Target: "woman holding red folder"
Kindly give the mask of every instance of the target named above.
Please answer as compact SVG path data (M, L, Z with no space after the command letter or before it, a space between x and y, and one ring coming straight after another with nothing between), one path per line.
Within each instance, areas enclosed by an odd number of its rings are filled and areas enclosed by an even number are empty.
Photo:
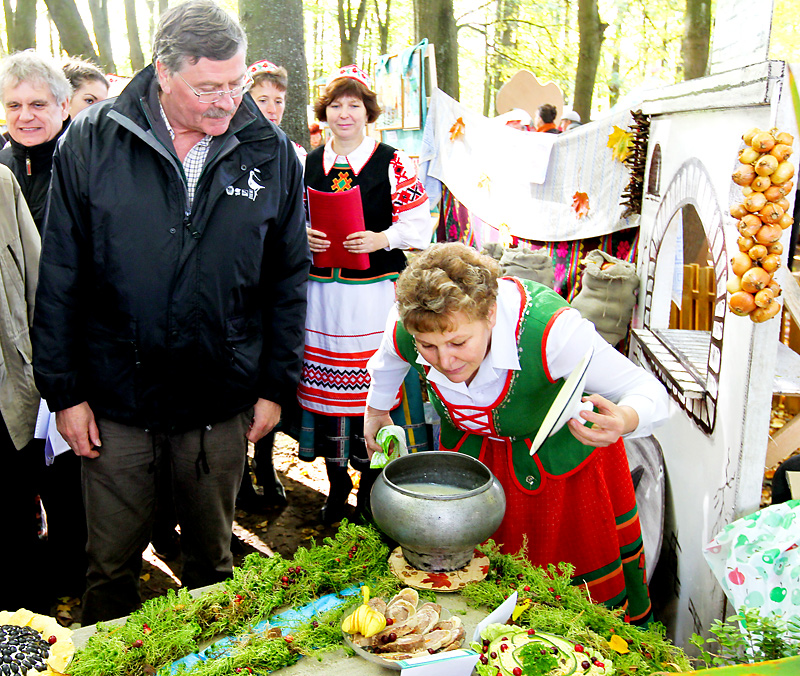
M358 191L327 202L343 205L322 219L328 232L319 228L312 208L308 236L312 255L326 254L340 267L312 267L309 286L304 367L297 396L304 411L300 443L300 457L307 460L324 456L331 488L321 516L325 524L341 520L353 484L347 471L348 462L362 472L357 509L365 509L372 480L363 437L363 417L369 381L365 363L379 347L385 321L394 302L394 281L405 266L404 249L423 249L431 242L432 226L427 197L410 159L395 149L366 136L366 125L375 121L381 112L368 76L355 66L346 66L330 76L325 92L314 105L317 118L328 123L332 139L307 155L305 185L312 190L327 193ZM339 246L334 230L348 232Z

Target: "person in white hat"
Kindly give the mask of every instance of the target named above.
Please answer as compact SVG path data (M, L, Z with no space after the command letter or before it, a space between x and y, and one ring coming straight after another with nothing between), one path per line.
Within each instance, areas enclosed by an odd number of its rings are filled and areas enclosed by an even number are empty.
M580 115L572 109L564 112L559 123L558 129L562 133L575 129L582 124Z

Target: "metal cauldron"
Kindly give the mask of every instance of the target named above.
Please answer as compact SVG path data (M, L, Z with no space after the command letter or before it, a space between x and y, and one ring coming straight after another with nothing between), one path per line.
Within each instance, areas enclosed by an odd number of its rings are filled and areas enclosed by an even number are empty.
M492 536L502 521L506 505L504 490L497 479L485 465L470 456L455 452L418 452L401 457L386 466L371 490L371 508L376 523L385 534L400 544L404 555L409 564L420 570L441 572L462 569L471 561L475 546ZM442 493L437 493L437 487L442 487Z

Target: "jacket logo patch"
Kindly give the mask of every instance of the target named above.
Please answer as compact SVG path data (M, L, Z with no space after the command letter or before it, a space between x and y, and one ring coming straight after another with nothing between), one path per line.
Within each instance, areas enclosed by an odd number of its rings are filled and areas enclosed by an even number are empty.
M250 171L247 186L247 188L235 188L231 186L226 187L226 194L230 196L240 196L248 198L252 201L256 200L259 191L265 187L258 182L260 179L260 169L255 168Z

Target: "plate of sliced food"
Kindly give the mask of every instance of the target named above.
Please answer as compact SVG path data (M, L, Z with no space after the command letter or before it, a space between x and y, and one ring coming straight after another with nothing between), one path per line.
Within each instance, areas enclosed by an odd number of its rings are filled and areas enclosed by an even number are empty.
M61 626L54 618L37 614L25 609L20 609L13 612L0 610L0 652L4 657L0 674L38 674L59 675L64 673L75 651L70 630Z
M399 671L403 668L404 661L461 648L465 638L465 630L459 617L453 616L438 603L421 602L417 590L406 587L389 600L378 597L370 598L368 586L362 588L363 602L345 613L342 625L345 643L361 657L383 667Z

